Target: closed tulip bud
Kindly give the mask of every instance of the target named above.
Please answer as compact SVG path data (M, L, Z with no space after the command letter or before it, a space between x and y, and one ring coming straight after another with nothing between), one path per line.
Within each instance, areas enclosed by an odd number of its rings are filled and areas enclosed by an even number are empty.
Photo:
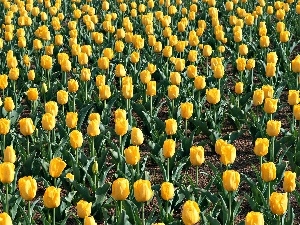
M33 122L31 118L23 118L19 120L20 132L25 136L31 135L34 131L35 129L35 125L34 127Z
M212 53L212 47L209 45L204 45L203 50L203 56L205 57L209 57Z
M163 55L164 57L168 57L168 58L172 56L172 47L170 46L165 46L165 48L163 50Z
M93 216L88 216L90 217L86 216L84 219L84 225L97 225L97 222L96 224L95 220Z
M11 97L5 97L4 102L4 109L8 112L14 111L13 110L15 107L14 103Z
M176 142L172 139L168 139L164 141L163 146L163 156L166 158L171 158L175 153Z
M247 213L245 220L245 225L262 225L266 224L264 222L264 218L262 213L258 212L250 211L252 212Z
M165 120L165 126L166 124L165 130L167 134L168 135L172 135L176 134L177 128L177 121L174 119L169 119Z
M268 85L264 85L263 84L262 89L264 92L264 96L265 100L267 98L273 98L274 91L273 86Z
M76 208L77 214L79 218L85 218L86 216L90 216L91 212L92 203L86 202L88 201L80 200L81 201L77 202Z
M190 161L193 166L199 166L203 164L205 160L204 155L204 148L201 146L192 146L190 149Z
M115 46L115 51L119 53L123 52L124 48L125 47L123 42L119 40L120 41L116 41Z
M122 94L125 99L131 99L133 96L133 85L131 84L122 84Z
M175 85L172 85L168 86L168 96L171 100L176 99L179 95L179 88Z
M254 152L256 155L261 157L266 155L268 153L269 145L269 140L266 138L257 138L255 142L254 151Z
M99 170L98 169L98 162L96 161L95 160L92 166L92 170L93 174L98 174Z
M43 94L47 93L48 91L47 85L44 83L42 83L41 92Z
M207 101L211 104L217 104L220 100L220 90L216 89L218 88L213 88L211 89L207 89L206 92L206 97Z
M49 113L56 117L58 113L58 107L56 102L54 101L50 101L46 103L45 106L45 112L48 113Z
M281 193L273 192L269 198L269 205L272 213L277 215L280 216L281 216L287 211L288 201L287 193Z
M299 102L299 91L295 90L290 90L289 89L288 100L289 105L297 105Z
M129 195L130 192L129 187L129 181L125 178L119 178L113 182L112 187L112 194L111 194L114 199L118 201L122 201L126 199Z
M248 54L248 49L247 45L243 44L239 46L239 54L243 56Z
M243 38L242 31L241 29L234 32L234 41L238 43L242 41L242 36Z
M180 73L176 72L171 72L170 75L170 81L172 85L180 85L181 81L181 78Z
M201 90L205 88L206 84L205 77L203 76L196 76L194 80L194 86L196 89L197 90Z
M5 162L0 164L0 182L4 184L9 184L14 180L15 170L15 165L13 163L9 162Z
M126 134L128 130L128 121L127 119L119 118L121 119L117 119L115 123L115 131L118 136L122 136Z
M5 135L9 133L10 127L10 121L9 119L1 118L0 121L0 133L1 135Z
M163 198L166 202L167 201L171 200L174 196L174 185L172 183L168 182L164 182L163 184L162 182L161 189L161 194L162 200Z
M182 219L184 224L186 225L190 225L198 223L200 220L200 209L198 205L195 201L188 200L183 204L182 211Z
M266 76L268 77L272 77L276 75L276 64L274 63L267 63L266 68Z
M2 75L0 75L0 89L4 90L8 85L8 76L4 74Z
M140 160L140 154L139 147L137 146L130 146L124 150L125 159L127 164L132 165L136 165Z
M292 59L291 68L292 66L292 71L295 73L300 73L300 58L298 55L293 61Z
M72 93L74 93L78 90L79 86L77 81L73 79L70 79L68 82L68 91Z
M233 2L231 1L227 1L225 5L226 11L232 11L233 9Z
M277 108L278 99L276 99L266 98L265 100L264 107L264 111L267 113L272 114L276 112Z
M111 94L110 87L107 85L103 85L99 86L99 97L101 100L105 100L109 98L110 98Z
M197 51L195 50L190 50L188 56L188 60L191 62L196 62L197 60Z
M268 36L261 36L260 39L260 46L263 48L265 48L269 47L270 41Z
M4 162L8 162L15 163L16 159L16 156L15 151L12 146L7 146L4 151L4 155L3 160Z
M67 112L66 119L66 123L67 127L71 129L76 127L77 125L78 118L78 114L73 112Z
M122 77L126 76L126 71L123 65L122 64L118 64L115 69L116 78L117 77Z
M93 120L89 121L89 123L87 129L87 134L92 137L94 137L100 134L99 122L96 120Z
M235 93L238 94L242 94L243 92L243 86L244 86L243 82L237 82L235 85Z
M131 52L130 61L133 63L137 63L139 61L140 57L140 56L139 52L133 52L132 54Z
M245 58L241 58L239 57L236 61L238 71L244 71L246 66L246 59Z
M185 61L186 60L182 59L179 58L175 60L175 67L176 71L182 72L185 68ZM192 67L190 67L189 75L192 77L193 76L196 74L195 69Z
M154 44L154 52L157 53L158 53L162 51L162 43L158 41L157 40Z
M155 96L156 94L156 81L149 81L147 84L146 94L149 96Z
M294 116L296 120L300 120L300 105L294 105L293 108L293 116Z
M196 77L197 75L197 67L193 65L189 65L187 68L187 76L192 79Z
M56 45L58 46L63 45L63 36L61 35L56 35L55 38L55 42L54 40L55 44Z
M36 101L38 98L38 93L37 88L29 88L27 92L27 94L28 100L32 101Z
M131 131L131 142L133 145L137 145L137 146L142 144L144 140L143 132L139 129L139 128L133 127Z
M266 131L268 135L272 137L277 136L278 136L280 131L281 125L281 121L270 120L267 122L267 126Z
M36 196L37 188L37 183L35 179L30 176L26 176L21 178L18 180L18 186L20 193L21 196L24 200L29 201L34 200L32 199Z
M276 178L276 167L274 163L272 162L268 162L270 163L263 163L261 167L261 174L262 178L265 182L269 182L275 180Z
M149 180L143 180L142 179L135 181L135 182L133 186L134 188L134 196L137 202L146 202L150 200L153 196L154 193L153 192L151 188L151 184Z
M255 60L253 59L248 59L246 65L246 69L249 70L253 69L255 66Z
M233 164L234 160L235 162L236 156L236 149L233 145L229 144L228 144L221 146L221 155L220 153L221 157L220 160L226 167L229 164Z
M106 57L102 57L98 59L98 67L103 70L107 70L109 67L109 59Z
M217 79L221 79L224 75L224 66L221 64L215 66L213 71L214 73L214 77Z
M35 78L35 74L34 70L29 70L27 74L27 76L28 80L29 80L33 81ZM1 85L0 87L1 89Z
M283 188L285 192L289 192L289 193L294 191L296 187L296 173L289 171L285 171L284 173Z
M105 85L106 76L104 75L97 75L96 80L96 85L99 89L99 86L104 85Z
M182 118L187 120L192 116L193 112L193 104L189 102L184 102L186 103L181 103L181 116Z
M152 75L156 70L156 65L152 64L153 63L148 63L147 68L147 69Z
M55 118L52 114L48 113L45 113L42 118L42 125L43 129L49 131L53 130L54 126L55 128L55 122L56 124Z
M142 71L141 71L140 75L140 79L143 84L147 84L151 79L151 74L148 70L144 70Z
M115 122L119 119L124 119L125 121L126 117L126 111L122 109L117 109L114 114L114 122Z
M218 139L215 143L215 152L219 155L221 155L221 149L223 145L224 147L227 143L228 145L227 141L226 141L222 139Z
M49 167L49 173L53 178L57 178L59 177L66 166L66 163L60 158L59 157L51 159Z
M47 55L43 55L41 58L41 65L43 68L44 69L48 70L52 68L52 57Z
M10 80L12 80L16 81L19 77L19 69L17 68L10 68L9 72L9 76L8 74Z
M222 176L223 186L225 190L230 192L235 191L237 190L240 182L240 175L237 171L231 170L228 170L224 171Z
M11 217L5 212L1 213L0 214L0 220L1 224L6 225L13 225Z
M281 32L280 33L280 42L285 43L289 41L290 32L288 31L283 31Z
M62 105L66 104L68 101L68 92L67 92L63 90L59 90L57 93L57 102Z
M81 147L83 143L83 137L81 132L77 130L73 130L69 135L70 140L70 144L72 148L76 149Z

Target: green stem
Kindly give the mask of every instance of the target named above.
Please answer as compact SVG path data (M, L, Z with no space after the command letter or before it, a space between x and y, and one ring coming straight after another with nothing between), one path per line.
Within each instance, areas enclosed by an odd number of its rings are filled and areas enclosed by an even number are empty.
M142 203L142 224L145 225L145 213L144 204L146 203Z
M231 223L232 209L231 210L232 206L232 200L231 199L232 195L231 197L232 192L227 193L229 194L229 216L228 214L229 218L229 221L228 219L229 223L230 225Z
M199 169L197 165L196 168L196 183L198 188L199 183L198 178L198 171Z
M275 137L272 137L272 144L270 156L270 161L273 162L274 160L274 147Z
M77 111L76 110L75 103L76 102L75 99L76 101L75 97L75 93L73 93L73 112Z
M48 142L49 140L48 146L49 160L49 162L52 158L51 145L51 131L48 131Z
M57 187L57 180L58 179L54 178L54 186Z
M7 136L3 135L3 149L7 148L6 147L5 140L6 142L6 137Z
M28 201L28 218L31 225L31 212L30 201Z
M268 182L268 199L270 198L271 192L270 194L271 190L271 182Z
M152 96L150 96L150 115L152 118L152 112L153 108L152 105Z
M8 195L9 185L7 182L6 187L6 199L5 212L8 213L9 213L9 208L8 199Z
M279 214L278 217L278 225L281 225L281 219Z
M94 137L91 137L91 151L92 155L90 156L95 157L95 153L94 142Z
M185 135L187 138L187 119L185 119Z
M120 201L120 215L122 212L122 201Z
M122 136L120 134L119 138L120 150L121 155L123 156L122 145Z
M173 118L174 110L174 98L172 101L172 105L171 118Z
M27 138L27 156L28 158L30 154L29 149L29 144L30 146L29 139L29 135Z
M287 223L289 221L290 217L289 217L291 209L290 197L290 193L287 193L288 201L288 205L287 218Z
M87 82L85 82L85 101L87 101Z
M53 208L53 225L55 225L55 208Z
M167 181L169 182L170 181L169 174L170 174L169 171L169 158L167 158Z
M77 149L79 148L75 149L76 153L76 161L78 167L78 158L79 152L78 154L79 149Z

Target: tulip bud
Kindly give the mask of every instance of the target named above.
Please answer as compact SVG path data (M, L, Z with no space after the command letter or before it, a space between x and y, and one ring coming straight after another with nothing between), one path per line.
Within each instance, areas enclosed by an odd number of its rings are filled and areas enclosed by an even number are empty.
M98 162L96 161L94 161L92 168L93 175L94 174L98 174Z

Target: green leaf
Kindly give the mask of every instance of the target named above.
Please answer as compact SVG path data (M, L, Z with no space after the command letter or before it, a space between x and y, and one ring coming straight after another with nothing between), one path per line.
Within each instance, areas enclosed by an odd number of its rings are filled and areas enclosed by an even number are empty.
M106 198L106 194L109 189L111 185L108 183L104 184L101 188L100 186L96 191L96 204L98 204L102 205L104 202Z
M211 215L207 215L207 220L208 220L210 224L217 225L221 225L221 224L217 219L212 217ZM225 224L224 222L223 224Z
M91 110L93 108L94 104L88 104L88 105L84 107L79 111L78 116L78 122L77 127L81 127L84 121L87 116L87 115Z

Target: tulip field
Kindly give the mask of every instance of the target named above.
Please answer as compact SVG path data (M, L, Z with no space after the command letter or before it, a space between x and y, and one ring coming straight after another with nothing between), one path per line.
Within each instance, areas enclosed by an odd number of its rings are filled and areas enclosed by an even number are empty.
M300 224L300 0L224 0L69 0L0 0L0 150L0 225L62 224L149 225L209 224L214 225L285 225Z

